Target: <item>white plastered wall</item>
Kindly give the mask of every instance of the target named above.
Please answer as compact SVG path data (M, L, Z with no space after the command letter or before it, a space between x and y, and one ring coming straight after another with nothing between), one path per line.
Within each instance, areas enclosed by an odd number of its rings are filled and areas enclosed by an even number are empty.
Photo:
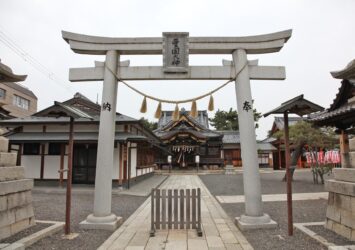
M137 160L137 148L132 148L131 151L131 178L135 177L136 176ZM135 147L138 145L134 143L133 144L132 142L131 147Z
M41 156L39 155L23 155L21 159L21 165L24 167L25 171L25 177L28 178L40 178L41 160Z

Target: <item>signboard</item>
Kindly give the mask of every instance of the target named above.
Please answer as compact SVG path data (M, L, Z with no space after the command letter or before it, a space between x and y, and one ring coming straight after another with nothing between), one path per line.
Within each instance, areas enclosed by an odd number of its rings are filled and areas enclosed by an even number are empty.
M188 40L189 32L163 32L163 64L164 72L169 73L188 73L188 65L189 53Z

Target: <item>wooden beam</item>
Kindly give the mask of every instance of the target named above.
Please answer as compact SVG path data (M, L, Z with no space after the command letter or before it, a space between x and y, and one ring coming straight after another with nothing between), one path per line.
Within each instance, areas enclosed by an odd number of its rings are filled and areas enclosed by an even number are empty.
M44 163L45 151L45 144L41 144L40 146L41 154L40 170L40 179L42 180L44 177L44 165L45 161Z
M137 67L120 67L118 71L119 75L122 80L196 80L229 80L235 78L235 69L231 66L190 66L188 74L171 74L163 72L163 67L157 66L141 66ZM282 66L255 66L249 65L249 74L251 80L284 80L286 77L285 68ZM91 67L89 68L71 68L69 74L69 80L73 82L88 81L102 81L104 77L104 67Z
M60 178L59 182L61 187L63 186L63 178L64 172L63 174L64 166L64 162L65 150L66 146L65 143L62 143L61 146L60 164Z

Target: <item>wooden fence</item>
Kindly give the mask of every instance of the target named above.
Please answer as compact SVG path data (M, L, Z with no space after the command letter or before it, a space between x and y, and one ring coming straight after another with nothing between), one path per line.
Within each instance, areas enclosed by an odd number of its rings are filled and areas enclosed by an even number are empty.
M196 189L161 189L152 189L151 196L151 230L150 235L154 237L156 229L197 229L198 236L202 236L201 223L201 194L200 187Z

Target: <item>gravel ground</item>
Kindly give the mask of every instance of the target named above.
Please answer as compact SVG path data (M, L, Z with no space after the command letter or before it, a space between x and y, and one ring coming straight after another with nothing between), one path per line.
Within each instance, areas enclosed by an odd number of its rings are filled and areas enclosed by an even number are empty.
M341 236L330 230L325 228L324 226L319 226L319 225L317 226L309 226L305 227L313 231L324 238L328 240L327 241L331 242L337 245L354 245L354 242L349 240L344 237Z
M1 243L13 243L21 239L39 231L45 228L52 226L54 224L42 223L37 223L37 224L18 233L14 235L3 240L2 241Z
M290 237L287 234L287 211L286 202L266 202L264 205L264 212L269 214L278 224L277 229L257 230L245 231L243 233L251 244L256 249L319 249L327 249L319 243L300 231L294 230L294 236ZM201 179L213 195L243 195L243 189L242 174L235 175L200 175ZM327 200L309 200L307 201L293 201L293 208L294 222L315 222L324 221L325 217ZM286 192L286 184L280 181L285 173L276 172L261 174L262 186L262 194L277 194ZM296 171L293 184L293 192L301 193L302 192L324 192L324 185L316 185L312 183L312 175L310 172ZM244 213L244 204L221 204L223 208L232 219Z
M93 194L73 193L72 200L71 225L71 231L75 233L79 233L79 236L72 240L65 240L61 238L63 231L43 239L26 249L81 249L85 250L96 249L112 234L112 232L101 230L83 230L79 228L79 223L85 219L88 214L92 213L93 207ZM36 219L43 220L65 221L65 194L56 194L52 193L48 194L42 192L34 191L33 194L33 201ZM124 195L113 195L112 200L112 212L121 217L125 220L143 203L146 197L140 197Z
M210 190L213 195L244 195L243 186L243 177L241 173L233 175L199 175L204 182L219 184L219 183L223 183L223 185L215 185L213 189L214 190ZM325 192L324 186L320 184L313 184L313 180L312 173L307 170L296 171L294 175L294 179L292 185L293 193ZM272 173L261 173L262 185L262 194L277 194L286 193L286 183L281 181L285 173L280 171L281 172L276 171ZM325 175L325 179L328 179L332 177L332 175L329 176Z

